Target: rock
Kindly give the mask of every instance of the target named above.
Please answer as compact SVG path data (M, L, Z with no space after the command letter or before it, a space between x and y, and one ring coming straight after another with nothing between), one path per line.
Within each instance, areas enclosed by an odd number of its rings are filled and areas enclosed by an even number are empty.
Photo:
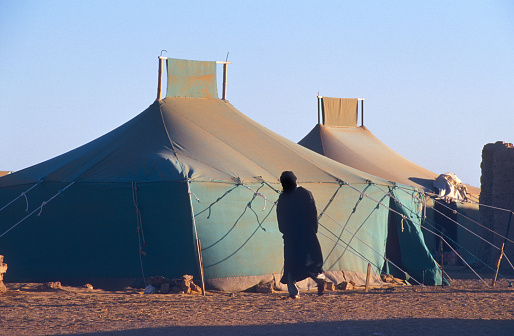
M158 289L152 285L148 285L145 287L144 294L153 294L157 293L157 291Z
M180 287L177 287L175 286L171 288L171 290L173 293L180 294L184 294L184 293Z
M191 282L190 286L191 290L191 294L202 294L202 288L199 286L192 282Z
M381 279L383 282L390 283L394 282L394 277L392 275L388 274L381 274Z
M337 285L337 288L341 290L353 290L354 288L354 284L352 284L352 281L348 282L344 281Z
M147 283L155 287L159 287L164 283L169 283L170 280L162 276L154 276L156 277L151 277L147 279Z
M7 264L4 264L3 262L4 256L2 255L0 255L0 293L4 293L7 292L7 289L3 282L3 274L6 273L7 269Z
M191 281L193 280L193 276L191 275L183 275L182 279L185 281Z
M266 283L259 283L257 286L256 284L255 291L257 293L274 293L274 280L271 281Z
M159 293L165 294L169 293L188 294L192 294L203 293L200 287L193 283L193 275L184 275L180 278L174 279L169 279L162 276L157 276L148 278L147 281L148 285L156 288Z
M332 282L327 281L325 284L325 290L332 291L335 289L335 284Z
M160 291L158 291L162 294L166 294L169 293L170 289L170 284L168 283L162 283L160 287Z
M93 289L93 285L92 285L88 283L83 286L83 287L87 289L92 290Z
M56 281L57 282L49 282L43 283L40 287L41 290L46 291L53 291L62 290L62 287L60 282Z

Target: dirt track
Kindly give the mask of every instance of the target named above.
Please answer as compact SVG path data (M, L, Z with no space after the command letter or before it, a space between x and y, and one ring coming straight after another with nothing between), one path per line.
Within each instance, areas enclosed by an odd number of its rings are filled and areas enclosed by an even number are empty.
M494 288L489 288L479 280L454 279L451 286L439 287L398 287L393 290L351 291L332 291L319 298L315 292L302 293L300 300L283 300L285 293L262 294L254 293L231 293L209 292L206 297L189 295L165 294L144 295L138 290L115 292L68 287L56 292L44 292L37 290L37 284L6 284L10 291L0 296L0 335L54 335L63 334L132 335L265 335L273 334L300 335L334 334L344 335L514 335L514 289L504 279Z

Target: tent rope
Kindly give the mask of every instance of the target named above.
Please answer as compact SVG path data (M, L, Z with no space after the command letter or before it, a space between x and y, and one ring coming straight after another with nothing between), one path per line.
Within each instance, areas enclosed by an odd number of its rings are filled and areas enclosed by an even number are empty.
M237 219L229 230L221 237L215 242L208 246L202 248L202 252L216 245L226 237L230 234L230 233L237 225L248 209L254 210L251 208L251 204L256 197L258 196L265 197L265 196L258 192L253 192L253 190L252 189L253 195L252 199L248 202L240 216ZM259 229L260 227L263 231L267 231L262 226L259 222ZM259 189L263 187L263 185L260 186ZM226 193L221 197L223 197L228 193ZM234 188L230 190L230 191L234 189ZM251 191L251 188L247 188L250 189ZM197 216L196 214L195 217Z
M514 244L514 241L491 229L474 220L473 219L466 216L457 210L451 208L445 204L447 202L442 202L437 199L433 199L436 203L440 204L446 208L453 211L454 214L458 214L463 217L467 219L477 225L491 232L499 237L504 239ZM464 227L459 223L456 224L458 224L468 231L469 231L468 229ZM514 214L514 211L509 211L513 214ZM474 233L470 231L473 234L475 234ZM446 216L445 216L445 217L449 218Z
M43 206L47 204L47 202L45 201L43 201L40 207L40 210L37 216L40 216L42 212L43 208Z
M466 252L473 257L482 264L494 272L496 270L490 266L485 262L469 251L457 242L452 239L449 235L438 229L436 227L434 223L432 223L425 218L423 222L427 223L442 236L449 240L456 245L462 250ZM513 265L507 256L504 253L503 255L513 270L514 269ZM500 273L497 274L511 284L510 280ZM485 242L500 251L500 248L487 241ZM462 255L456 254L461 259L462 259ZM437 209L431 208L435 211L440 213ZM465 216L464 217L474 222L473 220ZM426 227L421 226L421 228L427 230ZM454 222L459 225L462 226L459 222ZM399 189L405 192L405 190L398 188ZM479 236L477 237L483 239L483 238ZM453 221L450 217L449 220ZM408 207L407 210L411 210ZM449 208L452 210L454 209ZM456 212L459 213L461 212Z
M330 199L327 203L325 207L320 213L318 216L318 221L320 220L324 213L332 203L336 196L339 191L342 187L340 184ZM353 212L352 213L353 215Z
M439 211L433 208L433 210L441 214L451 221L460 226L487 243L497 250L500 250L500 248L490 242L486 240L482 237L464 227L462 224L450 218L443 214ZM491 229L486 227L483 225L464 215L456 210L450 208L451 210L456 211L460 215L481 227L510 242L514 243L513 241ZM505 253L503 255L511 267L514 270L514 266ZM485 265L490 268L490 266L475 256L471 252L465 251L472 255L478 260L482 262ZM510 211L506 209L490 207L499 210L503 210ZM471 202L459 202L462 203L473 203ZM511 282L507 278L503 277L508 281ZM435 199L433 200L436 202L439 200ZM441 204L446 207L443 203L439 203ZM512 214L514 214L514 212L511 211ZM480 205L484 205L479 203L478 203ZM400 190L404 189L399 188Z
M482 203L474 201L466 200L461 200L454 198L448 197L450 201L452 201L460 203L466 203L477 204L480 206L491 208L497 210L508 212L512 212L512 210L503 208L497 207ZM438 194L427 192L424 193L434 198L438 198L440 197Z
M0 238L4 236L6 234L24 221L37 211L40 210L40 214L41 212L42 207L50 202L68 188L76 182L72 182L64 188L58 191L56 194L46 201L42 202L42 203L39 207L35 209L21 220L14 225L10 228L0 235Z
M451 248L453 252L465 263L468 268L472 270L475 275L489 288L489 286L478 274L460 255L442 236L429 229L425 227L420 223L416 223L415 221L412 221L412 223L420 226L420 228L424 228L424 229L438 237ZM403 208L407 208L396 199L398 198L393 197L393 199ZM400 214L399 212L395 210L390 208L390 210L396 213ZM379 188L380 190L384 192L383 190Z
M44 181L42 180L41 180L27 190L21 193L21 194L6 205L0 209L0 213L2 211L17 200L18 199L23 196L25 197L27 205L26 210L27 213L29 208L28 201L26 194L27 193Z
M254 193L254 199L255 197L255 196L259 196L263 198L264 200L264 208L261 210L264 211L266 207L266 203L267 199L262 193L258 192L263 186L263 184L255 191L242 183L239 184L248 189ZM276 203L274 202L273 202L271 203Z
M28 212L29 208L29 202L25 192L22 192L21 195L23 195L25 199L26 203L26 207L25 212Z
M133 201L136 211L136 230L138 235L139 255L140 266L143 279L146 288L147 284L144 269L142 256L147 254L142 247L146 245L142 223L142 216L138 206L137 183L138 182L132 181L132 193Z
M416 279L411 276L405 271L403 270L398 266L393 263L387 258L365 242L357 236L354 237L369 248L379 256L386 261L390 262L392 264L411 278L420 285L424 286L416 280ZM339 223L329 215L327 214L326 216L333 221L333 222L342 227L343 226ZM344 230L348 231L350 234L354 234L352 232L347 229ZM325 227L324 227L325 229L327 228Z
M194 215L196 217L206 211L209 211L207 218L208 219L210 218L211 214L211 209L214 205L220 201L226 196L240 185L239 183L232 188L228 190L221 196L213 202L206 208ZM199 199L198 202L200 202Z
M341 182L345 185L347 185L355 191L359 193L365 197L380 205L384 206L385 208L395 213L404 219L408 219L407 216L393 209L379 201L375 200L374 198L369 195L365 193L360 191L351 185L346 182L342 181ZM371 183L372 184L376 187L378 188L377 184Z
M383 287L380 275L381 272L379 266L375 264L366 258L355 251L354 252L354 248L352 248L348 251L363 261L369 263L374 266L373 268L373 272L378 279L380 279L379 283L381 287ZM347 248L350 245L339 239L335 240L331 238L327 235L322 232L318 232L322 235L333 242L337 245L344 247L341 243L346 244ZM342 272L345 279L346 279L346 275L345 277L343 271L340 271ZM335 234L331 232L334 236L336 236Z
M256 233L260 228L263 229L262 224L268 217L271 213L276 204L274 202L273 205L270 209L266 216L260 221L259 222L258 217L256 213L254 212L255 213L257 217L257 221L259 225L257 227L247 239L242 243L243 244L230 254L224 258L216 262L209 265L204 266L204 268L207 268L218 265L228 259L234 255L245 246L248 242ZM255 194L254 197L255 199Z
M496 249L500 249L492 243L487 240L479 235L473 232L459 223L455 220L449 217L445 214L438 210L434 208L433 207L434 212L435 212L441 215L450 221L456 224L464 229L473 235L490 245Z
M488 288L490 287L484 280L464 259L460 255L442 236L437 234L433 231L421 225L419 226L423 228L436 236L440 237L443 242L447 244L450 248L466 265L472 271Z
M492 243L488 241L484 238L477 234L471 231L460 223L445 215L441 212L432 207L433 210L438 213L442 215L454 223L477 237L493 247L498 250L500 249ZM501 238L503 238L510 242L514 243L514 241L513 241L498 233L488 228L468 217L467 217L457 210L455 210L446 206L442 203L437 202L439 201L437 200L433 200L435 201L451 210L456 211L456 213L460 215L481 227L488 230ZM397 189L399 189L403 191L403 189L399 188Z
M357 234L372 215L375 210L377 210L376 206L368 215L355 231L356 232L351 233L352 236L348 242L348 245L347 245L342 253L336 261L336 262L343 257L347 250L347 249ZM343 235L344 230L342 230L340 235L339 237ZM384 261L386 259L385 256L379 255L384 258ZM345 229L347 224L347 222L344 227ZM339 226L342 226L340 225L342 224L338 223Z
M340 235L344 234L344 229L346 228L354 214L355 214L358 207L360 203L363 199L363 195L360 195L352 210L352 211L346 220ZM335 193L327 205L323 210L318 217L318 221L320 220L322 216L328 209L328 207L332 201L335 196ZM325 263L334 250L336 246L334 245L330 252L328 254L325 259ZM336 189L336 194L342 187L341 183L339 186L337 190ZM367 184L366 189L370 186L368 185Z
M475 274L488 288L489 286L462 257L453 249L441 235L439 235L432 231L422 226L421 223L417 223L413 220L412 223L418 225L422 228L441 238L443 242L447 244L454 252L457 256L458 255L461 259ZM391 211L399 215L404 219L407 219L405 215L389 207L384 205L387 208ZM374 200L371 196L367 195L364 195L368 198L378 203L380 203L378 201ZM361 193L359 190L348 184L351 188L360 193ZM403 204L399 203L400 207L404 207ZM394 200L397 201L397 199L393 197Z
M406 272L402 270L398 266L394 264L387 258L381 254L368 244L357 236L354 237L369 248L379 256L384 259L384 260L389 262L399 269L411 278L417 283L422 286L424 285L411 276ZM340 180L336 180L338 181L340 185L347 185L359 192L362 195L378 203L380 203L377 201L372 199L370 196L360 192L348 183ZM353 234L354 233L344 227L344 226L334 219L329 215L325 213L326 216L338 225L340 226L351 234ZM406 216L397 212L396 213L404 217ZM244 186L253 191L252 189L242 184ZM384 205L384 206L392 211L390 208ZM261 195L259 196L266 197L262 195ZM320 209L317 207L319 212ZM322 226L321 223L320 226Z
M490 266L484 261L479 258L471 252L469 251L463 246L443 232L434 226L436 225L425 219L425 223L429 224L433 230L435 230L439 234L443 236L448 240L449 240L453 243L458 246L460 251L463 251L474 257L475 259L490 270L494 272L495 270L494 268ZM510 283L510 280L500 273L498 273L499 276L504 279ZM510 259L509 261L505 254L504 253L504 256L509 263L510 265ZM423 229L425 229L424 226Z

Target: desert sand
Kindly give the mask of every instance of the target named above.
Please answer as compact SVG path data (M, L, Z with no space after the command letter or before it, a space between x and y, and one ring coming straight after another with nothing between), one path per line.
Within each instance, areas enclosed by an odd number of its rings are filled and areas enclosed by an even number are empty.
M0 295L0 335L221 335L317 335L321 334L354 335L514 335L514 290L505 279L501 279L494 288L489 287L492 276L486 276L483 282L468 272L462 271L455 274L450 286L400 286L389 289L376 288L366 292L361 289L348 291L336 290L327 292L322 296L317 296L316 292L303 292L299 300L285 300L286 292L265 293L231 293L208 291L205 296L181 294L143 294L143 289L127 289L120 291L67 287L54 291L43 291L39 289L40 284L6 283L9 292Z

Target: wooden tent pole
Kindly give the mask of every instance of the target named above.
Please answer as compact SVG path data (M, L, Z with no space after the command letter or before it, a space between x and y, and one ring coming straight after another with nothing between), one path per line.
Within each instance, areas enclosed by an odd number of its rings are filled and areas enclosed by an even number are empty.
M371 269L371 265L369 262L368 264L366 277L365 288L365 292L368 292L369 290L370 273Z
M361 127L365 126L364 125L364 98L359 98L357 99L361 101Z
M162 80L164 64L164 60L167 60L167 57L160 56L158 57L159 61L158 77L157 96L156 101L157 101L161 100L162 90Z
M318 124L321 124L320 107L322 96L319 95L319 91L318 93L317 99L318 105Z
M441 272L442 278L442 282L441 286L444 287L444 255L443 240L442 236L444 235L444 228L442 228L441 231L440 249L441 264L442 265L440 265L442 273Z
M223 64L223 80L222 99L225 100L226 100L227 92L227 65L232 63L227 61L224 62L220 61L216 61L216 64ZM227 60L228 58L228 53L227 55Z
M223 86L222 99L225 100L226 100L227 92L227 63L223 64Z
M198 236L195 218L191 196L192 192L191 191L190 184L191 182L188 178L187 183L188 191L190 203L191 214L193 223L193 227L195 236L195 243L197 259L200 275L201 279L202 293L204 297L205 295L205 282L203 266L203 262L201 252L201 245L200 240Z
M504 248L510 229L510 228L512 217L513 212L511 210L509 217L509 219L505 236L503 242L501 246L500 251L496 265L496 269L494 277L492 282L491 287L494 287L496 282L498 273L499 273L499 269L503 255L504 255Z

